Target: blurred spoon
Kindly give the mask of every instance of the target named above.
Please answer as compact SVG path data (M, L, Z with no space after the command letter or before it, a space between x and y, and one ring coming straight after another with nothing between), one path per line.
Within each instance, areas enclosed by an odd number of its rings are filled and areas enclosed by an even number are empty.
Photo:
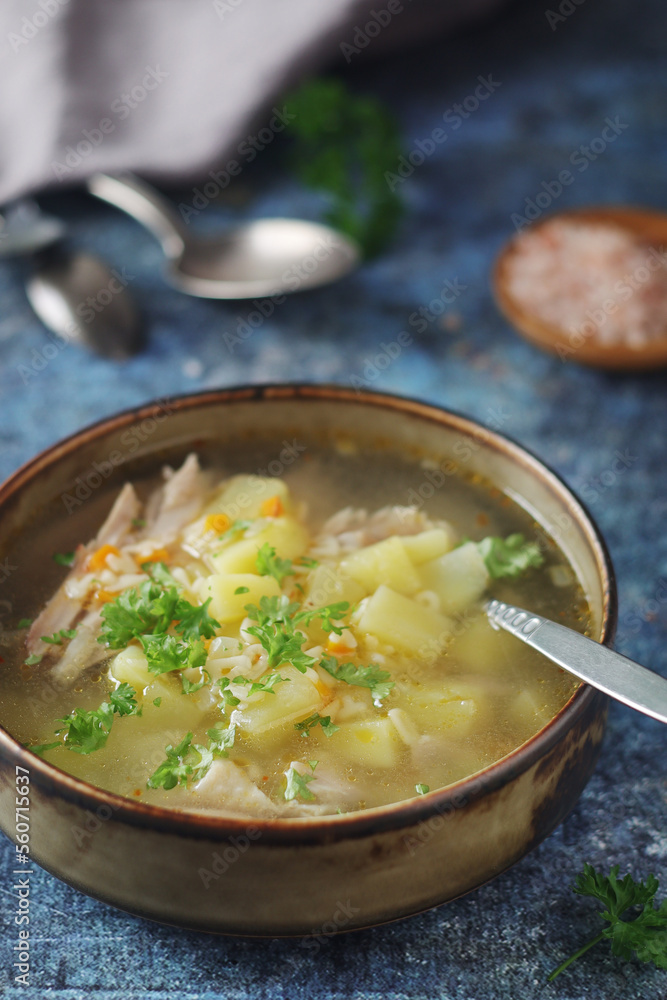
M284 294L316 287L342 278L360 261L360 251L356 244L346 236L324 225L302 220L282 218L261 219L248 222L213 237L204 237L189 233L170 205L151 187L130 174L115 176L97 174L88 179L88 190L97 197L123 210L145 226L160 242L168 261L167 278L172 285L189 295L219 299L240 299Z
M564 669L617 700L663 723L667 723L667 680L643 666L573 630L526 610L491 599L485 607L491 626L503 629L545 655Z
M67 341L77 342L106 357L119 360L129 357L143 347L144 337L140 317L121 274L110 270L101 260L85 252L68 250L62 244L43 249L33 256L33 271L26 279L26 293L32 307L45 326Z

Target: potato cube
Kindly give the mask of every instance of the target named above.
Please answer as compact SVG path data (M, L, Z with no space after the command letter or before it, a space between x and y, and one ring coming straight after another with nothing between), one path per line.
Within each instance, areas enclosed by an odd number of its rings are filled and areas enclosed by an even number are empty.
M290 517L281 517L270 520L262 531L248 538L244 538L223 548L213 556L216 573L257 573L256 561L259 550L265 543L274 548L279 558L295 560L305 552L309 543L309 535L305 528Z
M441 528L435 528L410 536L401 536L400 540L406 552L415 566L438 558L453 549L456 542L456 537L453 530L447 531Z
M261 515L263 503L275 496L279 497L285 511L292 509L288 487L281 479L251 475L237 475L228 480L220 494L207 506L205 513L225 513L231 522L238 520L253 520Z
M335 740L335 751L350 763L370 768L382 767L387 768L395 766L398 762L401 741L390 718L381 718L362 721L355 721L341 724L339 730L331 739L332 746Z
M410 595L422 589L420 578L405 550L401 539L394 536L356 551L341 561L341 570L364 587L367 593L372 593L381 584L385 583L397 592Z
M382 641L402 650L410 652L417 658L428 661L435 659L439 655L451 636L453 624L448 618L423 606L409 598L397 593L386 585L381 585L369 600L361 616L358 626L361 631L375 636Z
M364 587L351 577L342 572L340 568L335 570L330 566L320 564L309 574L305 594L305 604L309 607L319 607L334 603L345 601L352 605L361 600L366 594Z
M475 543L468 542L438 558L424 564L419 568L424 588L435 592L440 599L442 611L446 614L456 614L464 610L482 595L488 584L488 571Z
M318 711L323 704L323 697L311 676L301 673L293 667L286 666L279 669L279 674L287 680L278 684L273 688L274 693L266 692L242 708L234 710L232 714L232 722L249 735L257 734L304 719Z
M225 575L217 574L209 576L201 589L202 600L211 595L210 614L222 624L239 621L246 617L245 605L250 604L258 605L262 596L279 596L281 591L278 582L271 576L260 576L249 573L230 573ZM236 593L240 588L244 593Z

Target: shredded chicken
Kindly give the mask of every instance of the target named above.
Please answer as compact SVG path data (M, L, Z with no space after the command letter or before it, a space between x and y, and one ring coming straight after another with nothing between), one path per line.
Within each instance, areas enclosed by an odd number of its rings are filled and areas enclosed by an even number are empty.
M205 776L192 787L185 792L188 796L187 808L218 809L228 814L238 814L250 816L274 816L278 810L270 798L259 789L236 763L225 759L217 759L211 765Z

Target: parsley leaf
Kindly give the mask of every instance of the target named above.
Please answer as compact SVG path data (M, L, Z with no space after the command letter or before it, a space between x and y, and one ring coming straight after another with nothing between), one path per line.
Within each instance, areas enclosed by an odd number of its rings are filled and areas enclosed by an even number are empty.
M176 631L187 639L203 637L209 639L214 637L216 628L221 628L220 623L208 614L208 608L213 598L209 598L200 606L193 605L183 599L179 600L176 609L175 617L179 619L175 627Z
M111 648L125 648L134 638L151 633L165 633L173 620L175 608L179 599L176 587L165 590L155 581L145 581L138 589L131 588L121 593L115 600L104 605L101 612L102 621L101 632L98 642L105 643Z
M606 938L610 940L613 954L627 960L631 958L634 952L640 961L653 963L659 968L667 969L667 899L663 900L659 907L654 907L654 898L659 887L658 880L650 874L645 882L635 882L629 873L619 880L619 865L612 866L609 876L600 875L591 865L586 864L582 873L578 875L573 889L575 893L597 899L605 907L599 914L608 924L593 938L551 972L548 978L550 982L573 962L596 944ZM627 910L641 906L641 911L631 920L624 920L623 915Z
M477 547L483 558L490 576L494 579L505 577L516 577L531 567L539 567L544 562L544 558L536 542L526 542L523 535L518 532L509 536L504 540L499 537L490 536L477 543Z
M188 732L181 742L176 747L169 745L165 749L166 756L165 760L161 762L155 771L147 780L147 787L156 788L162 787L167 791L179 784L185 784L193 769L191 764L185 763L185 759L190 750L193 736L193 732Z
M286 779L286 787L284 793L285 800L290 801L298 797L305 801L315 801L315 796L312 791L308 789L307 785L314 779L314 774L307 774L301 775L292 764L285 773Z
M237 533L245 533L251 526L253 522L249 520L237 519L230 526L223 534L219 536L219 541L231 541Z
M247 593L249 593L249 588L244 586L240 586L235 589L234 593L235 597L237 595L241 595Z
M274 688L278 683L285 682L289 682L289 678L285 678L274 672L263 675L258 681L253 681L242 676L238 676L233 679L233 683L241 685L249 685L248 696L259 692L263 692L275 694Z
M142 713L138 707L136 699L136 692L128 683L122 682L109 696L110 703L114 711L121 716L131 715L135 714L138 715Z
M429 785L422 783L417 783L415 786L416 793L420 795L424 795L430 791Z
M87 710L77 707L66 717L56 720L63 724L55 733L63 737L61 741L29 747L35 752L40 753L61 745L74 752L81 754L88 754L100 749L106 744L113 722L114 714L125 716L142 714L136 702L136 693L128 683L122 683L109 695L109 702L103 702L97 709Z
M75 551L53 554L53 559L58 565L63 566L70 567L73 565L75 557Z
M140 640L147 658L149 670L157 675L175 670L181 670L204 667L207 657L207 651L202 639L192 639L185 641L173 635L141 635Z
M53 636L41 636L41 642L42 641L48 644L58 645L62 645L64 640L76 637L77 633L76 629L65 630L64 628L53 633Z
M227 750L235 744L235 727L229 727L224 730L210 729L206 732L209 738L208 745L192 744L193 733L189 731L178 746L167 745L165 752L167 757L147 780L148 787L155 788L162 787L169 790L180 784L184 785L190 780L199 781L204 777L216 757L227 757ZM197 761L195 754L199 757Z
M349 602L342 601L318 608L314 609L301 611L294 615L294 621L298 623L303 623L308 626L314 619L319 618L323 629L329 632L333 631L337 636L342 634L343 628L334 623L342 618L349 610Z
M30 627L32 624L32 620L27 618L21 618L18 623L17 628L21 629Z
M261 546L257 553L256 562L256 568L259 575L264 576L271 576L276 579L279 585L282 586L283 580L288 576L293 575L293 568L292 561L288 559L282 559L276 555L276 550L267 543Z
M200 680L197 682L193 682L183 675L181 677L183 693L188 695L195 693L211 682L211 677L207 670L200 666Z
M301 733L301 737L307 737L310 731L319 724L327 737L331 737L340 728L331 722L331 716L322 717L319 713L315 713L301 722L294 724L294 728Z
M308 186L325 193L330 206L325 220L357 241L368 258L378 253L393 235L402 212L401 200L388 182L398 167L402 150L396 121L382 103L374 98L353 93L342 80L335 78L320 78L309 81L287 98L286 108L293 117L287 131L294 137L293 164L299 179Z
M320 662L320 666L333 676L336 680L357 686L369 688L374 701L377 702L387 697L394 686L394 682L390 681L390 673L382 669L376 664L371 664L367 666L358 666L351 662L341 663L332 655L324 654Z
M179 588L179 585L164 562L159 561L155 562L148 561L141 564L141 569L157 583L165 587L174 587Z
M222 677L214 683L214 687L217 687L223 697L222 708L224 712L228 707L236 707L240 703L240 699L232 694L233 693L229 690L230 680L228 677Z
M30 654L24 661L25 665L31 666L36 665L40 663L42 659L44 654Z

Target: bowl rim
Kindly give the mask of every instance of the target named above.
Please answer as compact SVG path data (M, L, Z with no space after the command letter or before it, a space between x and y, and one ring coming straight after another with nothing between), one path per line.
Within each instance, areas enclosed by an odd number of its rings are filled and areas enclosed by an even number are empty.
M270 818L216 815L146 804L105 790L73 776L33 754L0 725L0 757L29 769L30 779L49 797L57 796L88 811L110 810L114 818L131 826L156 828L165 833L218 842L252 831L265 845L330 843L409 828L469 804L509 783L544 757L601 695L595 688L583 683L554 717L531 738L493 764L454 783L413 798L350 813L312 817ZM355 403L409 415L459 431L516 461L568 502L568 511L582 530L592 550L602 587L603 600L600 643L610 645L617 625L617 594L615 574L608 549L593 516L560 475L529 449L512 438L452 409L406 396L330 383L295 382L250 384L165 396L118 412L94 422L48 446L19 467L0 486L0 507L30 481L84 444L170 409L183 412L215 405L232 405L239 402L287 401L306 400L338 404Z

